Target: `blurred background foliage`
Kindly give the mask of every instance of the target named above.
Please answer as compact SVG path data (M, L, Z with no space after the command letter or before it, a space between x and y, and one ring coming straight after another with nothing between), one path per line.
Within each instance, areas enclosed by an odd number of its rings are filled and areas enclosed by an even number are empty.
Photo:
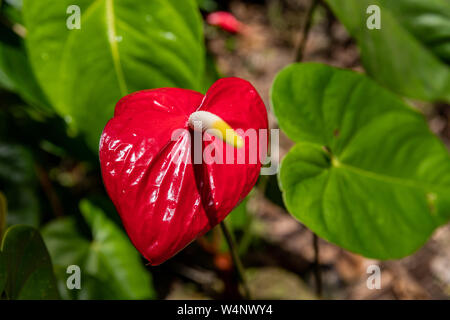
M216 228L161 266L150 268L128 240L116 211L103 188L97 154L99 136L118 99L127 93L153 87L174 86L204 91L221 75L244 77L254 83L268 106L268 92L275 74L293 60L311 0L252 0L244 1L186 0L122 1L102 0L0 0L0 232L2 243L0 254L0 299L137 299L170 298L239 298L240 294L230 255L219 229ZM377 70L375 61L381 56L388 60L393 57L387 52L376 52L352 26L351 5L338 8L337 1L329 0L315 12L309 43L305 48L305 58L357 70L365 67L377 81L409 97L429 100L417 104L428 117L433 130L447 143L450 136L448 104L436 100L448 100L448 47L437 47L437 41L448 37L450 19L446 20L447 9L438 11L445 17L439 23L440 38L430 39L413 58L397 51L395 57L402 67L396 74L387 69ZM314 270L309 231L287 216L275 176L263 178L250 196L225 219L237 241L239 253L250 267L248 275L252 292L258 298L314 298L312 277ZM325 286L330 297L365 297L356 284L368 260L344 252L335 246L322 242L321 260ZM444 297L450 286L439 255L427 256L433 250L426 248L417 259L436 269L413 270L418 274L433 274L433 278L443 278L436 283L423 275L415 288L400 286L394 280L383 297L393 298ZM250 26L247 34L236 36L204 24L203 18L208 12L229 9ZM401 73L423 57L439 72L439 79L427 69L418 70L431 85L402 86ZM82 271L82 290L68 290L66 285L68 265L79 265ZM67 6L78 3L82 11L81 30L67 30ZM385 266L385 272L398 280L397 270L406 270L417 261ZM410 35L394 25L405 47L417 47ZM285 137L281 137L282 155L293 145ZM402 16L395 5L387 7L393 16ZM414 32L422 34L425 30L414 24ZM443 1L433 0L431 5L437 9ZM438 247L448 233L432 243ZM349 30L338 23L330 7ZM431 43L434 47L432 53L425 48ZM361 46L362 62L356 44ZM277 125L270 117L272 128Z
M35 1L7 0L0 3L0 168L0 230L5 231L9 226L22 225L25 230L9 229L3 240L2 252L0 256L0 289L3 298L119 299L149 299L159 297L153 285L151 273L144 260L128 240L119 218L102 185L97 154L99 135L106 122L112 115L115 103L123 95L142 89L167 86L182 87L205 91L219 76L212 56L204 53L203 22L196 1L152 1L142 5L122 1L113 8L111 1L76 1L81 8L83 25L81 30L68 30L66 9L74 1ZM52 289L48 291L47 284L24 279L25 283L12 283L15 265L9 261L21 258L24 253L14 247L13 239L24 242L29 259L44 257L46 270ZM66 284L69 274L65 272L70 265L80 265L83 280L81 290L68 290ZM116 38L109 42L110 27L101 14L105 12L122 21L115 26ZM235 229L245 228L245 204L238 208L238 220L229 224ZM131 47L129 56L115 57L113 45L119 43L124 39L124 49ZM218 5L213 1L202 1L199 5L205 12L215 9ZM37 266L27 271L32 277L43 278ZM125 6L132 8L132 14L126 16ZM75 68L60 74L58 68ZM136 21L144 21L149 25L137 26ZM65 38L80 37L67 44ZM118 71L118 61L126 72ZM227 251L222 242L220 250ZM135 16L145 14L140 20ZM78 100L84 95L85 101Z

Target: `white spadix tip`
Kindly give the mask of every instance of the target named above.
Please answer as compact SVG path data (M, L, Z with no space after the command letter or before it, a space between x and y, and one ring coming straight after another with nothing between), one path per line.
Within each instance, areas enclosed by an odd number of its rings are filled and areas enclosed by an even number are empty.
M189 120L189 125L192 129L204 131L209 130L208 132L221 139L227 143L237 148L241 148L244 144L243 140L226 122L216 115L210 112L206 111L196 111L190 115Z

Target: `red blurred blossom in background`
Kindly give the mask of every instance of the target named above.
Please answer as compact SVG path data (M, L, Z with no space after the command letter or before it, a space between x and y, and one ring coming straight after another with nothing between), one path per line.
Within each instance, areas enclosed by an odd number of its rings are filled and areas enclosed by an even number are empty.
M217 26L222 29L228 32L236 34L237 33L242 33L244 26L239 20L237 20L235 16L228 12L222 11L218 11L209 14L206 19L207 23L210 25Z

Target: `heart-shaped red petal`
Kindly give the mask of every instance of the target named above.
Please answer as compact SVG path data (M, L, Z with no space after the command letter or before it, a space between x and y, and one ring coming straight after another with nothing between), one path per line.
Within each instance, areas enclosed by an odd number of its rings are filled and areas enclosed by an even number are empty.
M118 210L126 230L133 244L152 265L158 265L174 255L197 237L202 235L224 219L227 215L250 191L256 182L261 166L260 161L249 163L249 152L254 152L255 144L246 138L242 153L245 149L245 163L227 163L225 158L230 150L230 146L221 140L204 133L210 141L203 141L203 148L213 145L224 152L217 158L222 157L224 161L220 162L196 164L192 161L179 160L193 160L193 131L189 129L188 119L191 114L199 110L208 111L220 117L234 129L253 130L268 129L266 108L253 86L246 81L238 78L225 78L216 82L205 95L190 90L169 88L140 91L122 98L117 104L114 116L107 124L102 134L99 153L103 179L107 192ZM267 150L267 136L257 134L257 146L264 146L257 151ZM237 150L231 147L231 152Z

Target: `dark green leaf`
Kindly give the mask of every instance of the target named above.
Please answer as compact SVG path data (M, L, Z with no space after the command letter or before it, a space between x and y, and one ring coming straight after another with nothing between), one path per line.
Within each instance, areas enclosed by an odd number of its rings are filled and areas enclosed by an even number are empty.
M0 190L0 239L2 239L3 233L6 227L7 206L7 202L6 198L2 192Z
M235 240L237 244L238 251L241 255L246 253L250 244L253 239L253 234L251 229L252 221L252 217L247 209L249 197L246 197L226 218L224 222L230 231ZM229 246L226 241L224 237L221 238L220 250L224 252L229 250Z
M203 10L210 12L217 10L218 5L215 0L196 0L198 4L199 7Z
M90 146L96 150L101 132L108 120L112 117L114 106L121 97L134 91L151 88L170 86L201 90L204 62L204 49L202 33L202 22L195 0L159 0L148 1L118 0L93 1L89 0L39 0L24 0L23 13L28 32L26 41L32 64L39 80L50 100L59 113L87 136ZM70 5L78 5L81 10L81 29L67 30L66 21L70 15L65 12Z
M0 190L2 190L8 202L7 225L20 224L25 224L35 226L39 226L40 212L39 201L36 192L36 176L34 170L34 164L33 159L29 151L25 148L19 145L3 143L0 142Z
M447 149L430 131L423 116L409 107L400 99L363 75L318 64L296 64L286 68L277 76L272 89L272 104L280 126L297 145L288 153L281 165L279 179L283 197L289 212L320 236L347 249L370 257L383 259L398 258L412 253L426 241L435 228L449 220L450 216L450 158Z
M248 197L246 197L226 218L227 224L229 228L234 229L241 229L245 227L248 223L250 219L249 213L247 211Z
M101 210L93 206L88 201L82 201L81 206L82 213L91 229L93 237L92 241L84 237L78 232L75 220L68 218L52 222L43 229L43 235L57 269L57 273L60 279L63 297L83 299L146 299L154 297L150 275L145 269L139 254L131 244L126 236L113 222L109 220ZM72 290L75 292L68 292L64 285L68 276L65 272L69 265L78 265L81 269L81 290Z
M1 5L1 10L4 15L8 18L8 20L14 23L22 23L21 11L22 9L22 0L3 0Z
M37 82L30 65L23 41L19 36L2 24L0 24L0 86L15 93L19 94L24 101L31 105L39 108L48 112L50 109L49 103Z
M23 47L17 47L5 45L0 43L0 73L3 80L1 81L6 89L16 92L29 104L40 108L49 111L50 107L45 97L35 79Z
M450 69L448 64L450 60L450 1L444 0L326 0L339 19L357 41L360 48L364 66L368 73L382 84L401 94L414 98L429 100L441 100L450 101ZM381 29L369 30L366 25L369 15L365 12L370 5L379 5L381 13Z
M2 250L6 265L7 275L6 294L9 299L58 299L59 297L50 257L43 241L38 231L32 227L26 226L18 225L9 228L6 232L2 244Z

